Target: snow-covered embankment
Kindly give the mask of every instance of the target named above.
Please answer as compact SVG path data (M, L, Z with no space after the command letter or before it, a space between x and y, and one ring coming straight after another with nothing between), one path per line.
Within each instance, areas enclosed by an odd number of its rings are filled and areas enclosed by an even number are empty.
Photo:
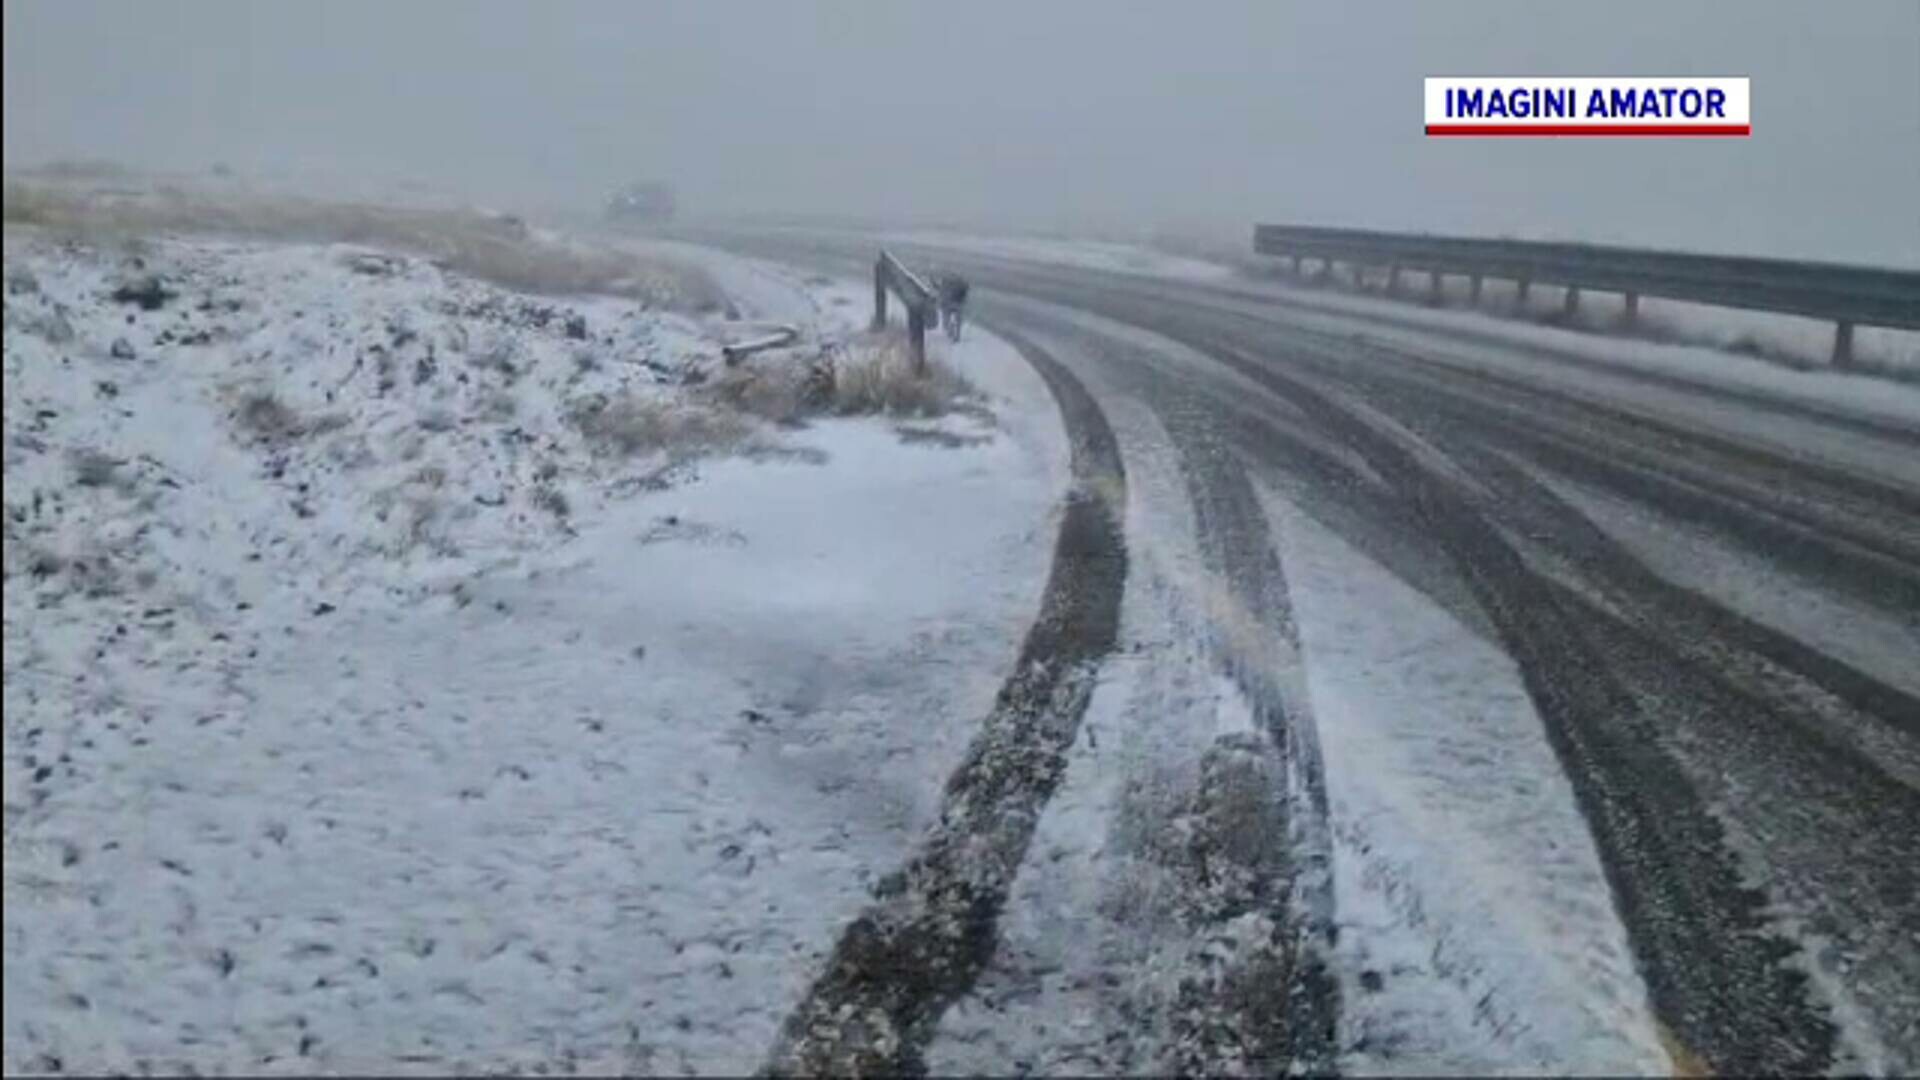
M551 300L506 293L411 260L334 247L155 240L134 254L9 231L5 334L5 1045L8 1068L283 1071L580 1068L750 1070L875 876L898 862L938 807L939 789L1014 658L1047 570L1066 449L1044 387L1009 347L978 333L948 355L987 401L937 420L832 417L790 429L689 404L734 328L601 298ZM806 343L851 335L864 317L861 289L740 264L723 276L759 281L746 314L806 324Z

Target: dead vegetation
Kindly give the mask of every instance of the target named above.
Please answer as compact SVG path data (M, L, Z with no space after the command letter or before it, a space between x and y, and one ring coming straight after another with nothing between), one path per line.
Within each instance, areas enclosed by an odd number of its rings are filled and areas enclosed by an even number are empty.
M781 427L801 427L813 418L873 415L926 420L960 410L977 409L978 392L941 360L930 358L925 373L916 371L904 339L891 335L867 338L846 347L804 356L788 350L765 353L696 384L686 399L670 400L634 394L610 398L596 395L578 401L570 412L571 421L598 450L628 456L663 451L676 460L722 452L757 453L771 448L756 432L755 420Z
M821 352L809 358L786 352L770 353L755 362L728 369L704 387L704 398L778 424L797 425L811 417L875 415L925 419L943 416L978 398L978 392L938 357L930 357L924 372L917 371L904 337L894 334L866 338L842 348Z
M120 487L124 482L119 473L121 461L97 450L82 449L71 452L70 459L75 484L82 487L93 488Z
M232 416L244 440L269 445L276 445L342 428L348 423L345 417L333 413L309 418L284 402L270 389L251 385L230 390L234 405Z
M14 177L5 182L4 217L7 224L37 226L57 235L85 241L130 243L153 233L188 233L289 241L346 243L401 251L431 260L442 268L517 291L548 295L606 294L634 300L655 308L708 312L725 306L719 289L695 268L636 256L623 251L561 242L537 233L516 218L468 209L394 207L232 191L196 192L163 185L85 185ZM361 272L379 273L392 268L368 260Z
M836 368L833 391L833 411L839 415L877 415L928 418L944 415L964 400L978 397L977 391L944 362L930 357L924 373L916 372L906 341L891 335L866 348L857 348Z
M569 415L572 422L595 450L626 456L663 452L678 459L739 448L747 439L753 428L741 413L697 402L680 402L629 394L611 398L596 395L578 403Z
M44 584L51 590L45 601L51 604L68 595L98 600L151 589L159 579L153 567L144 564L149 551L139 533L109 532L63 541L46 534L8 536L3 576L9 581L17 575L28 577L37 587Z

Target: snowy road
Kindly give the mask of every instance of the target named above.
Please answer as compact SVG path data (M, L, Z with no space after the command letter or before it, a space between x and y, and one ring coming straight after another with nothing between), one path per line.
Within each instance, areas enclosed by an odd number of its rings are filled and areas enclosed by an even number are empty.
M1295 1066L1357 1072L1915 1071L1920 1058L1920 390L1896 384L1786 371L1701 350L1625 342L1331 294L1187 274L1146 277L1008 248L921 240L902 254L962 270L975 280L981 320L1061 364L1088 391L1115 434L1126 473L1127 580L1118 639L996 923L990 961L914 1047L934 1070L1140 1071ZM792 233L726 239L759 253L856 272L872 242Z
M1920 1060L1920 388L1238 277L1114 247L889 237L910 263L965 270L987 329L939 352L978 388L977 407L916 425L850 416L764 429L714 456L630 456L598 441L619 416L691 439L722 414L698 390L725 341L787 322L850 341L863 332L874 238L767 232L700 237L776 260L627 239L704 268L738 311L698 318L609 299L519 297L416 259L327 246L171 241L117 253L9 235L6 1052L9 1070L1098 1073L1913 1073ZM175 292L116 288L131 270Z

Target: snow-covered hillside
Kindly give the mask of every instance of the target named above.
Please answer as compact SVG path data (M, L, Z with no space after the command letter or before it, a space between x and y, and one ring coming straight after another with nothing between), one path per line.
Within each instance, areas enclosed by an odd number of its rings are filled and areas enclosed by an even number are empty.
M1066 451L1043 386L1009 347L977 334L946 356L982 397L945 418L833 418L777 427L700 396L720 369L719 344L753 328L648 310L626 300L524 296L451 275L425 262L350 247L169 240L107 249L10 229L5 246L5 1050L7 1071L751 1070L839 928L937 810L939 788L1018 648L1045 575ZM857 336L862 290L744 267L812 348Z

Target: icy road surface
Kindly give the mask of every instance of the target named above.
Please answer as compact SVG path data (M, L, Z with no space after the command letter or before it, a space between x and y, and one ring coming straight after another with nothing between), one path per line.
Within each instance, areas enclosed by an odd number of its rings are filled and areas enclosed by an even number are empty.
M994 928L992 961L898 1053L938 1070L1434 1073L1914 1072L1920 1060L1920 510L1920 388L1896 382L1783 369L1707 349L1629 341L1295 285L1191 274L1111 252L926 236L893 238L905 258L961 269L974 280L981 320L1064 365L1095 399L1125 461L1128 575L1120 637ZM873 241L832 233L765 231L707 235L745 249L854 272Z

